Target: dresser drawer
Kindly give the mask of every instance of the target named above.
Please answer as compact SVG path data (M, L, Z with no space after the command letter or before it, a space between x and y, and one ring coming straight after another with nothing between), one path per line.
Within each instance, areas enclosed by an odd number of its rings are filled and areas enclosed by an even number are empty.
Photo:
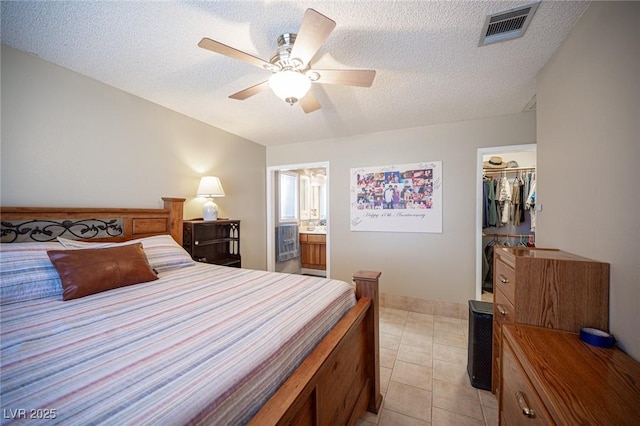
M554 423L540 398L526 375L525 371L520 364L510 346L508 341L502 341L502 380L499 393L500 401L500 416L501 424L518 425L546 425Z
M515 270L504 262L498 257L495 262L494 283L494 291L498 290L502 291L512 304L515 304L515 276L516 278Z
M510 302L502 291L499 290L494 293L494 320L499 324L506 322L510 323L515 322L515 313L516 313L514 305Z

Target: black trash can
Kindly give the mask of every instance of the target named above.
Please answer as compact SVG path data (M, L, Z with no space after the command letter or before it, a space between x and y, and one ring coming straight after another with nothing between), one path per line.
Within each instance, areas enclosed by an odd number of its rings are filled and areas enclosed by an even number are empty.
M469 300L469 322L468 345L468 364L467 369L471 384L474 387L491 391L492 369L492 346L493 312L493 304L488 302Z

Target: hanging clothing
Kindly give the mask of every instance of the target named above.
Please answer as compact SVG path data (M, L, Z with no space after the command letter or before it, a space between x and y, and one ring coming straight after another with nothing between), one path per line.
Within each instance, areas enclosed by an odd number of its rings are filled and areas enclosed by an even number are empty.
M519 209L520 217L519 222L523 224L526 220L525 211L525 201L527 193L526 191L525 193L525 187L524 180L520 176L521 190Z
M484 291L492 292L493 288L493 267L494 249L495 243L491 240L484 248L483 252L483 256L482 287Z
M520 220L519 209L521 193L521 187L517 176L513 181L512 189L511 214L511 223L516 226L520 225Z
M483 178L482 186L483 190L482 203L483 201L482 228L489 228L489 209L488 192L488 188L489 184L487 178Z
M526 201L531 193L531 185L535 180L535 172L527 172L519 171L513 172L503 171L490 177L486 176L483 177L482 197L482 225L483 229L495 227L500 228L508 225L519 226L528 221L526 211L536 213L526 205Z
M528 195L525 204L526 209L529 210L531 220L531 224L530 228L531 232L535 232L536 222L536 212L535 208L536 192L536 182L535 177L533 177L529 194Z
M496 226L498 222L498 209L496 193L495 182L493 179L489 179L487 187L488 191L488 198L489 218L488 222L490 226Z
M482 280L483 288L484 290L484 285L487 281L488 274L491 267L491 265L489 261L487 252L487 248L485 245L485 249L482 252Z
M509 222L510 214L511 198L512 196L511 187L505 174L500 181L500 191L499 200L502 205L502 215L501 222L503 225Z
M503 226L501 222L502 211L499 199L500 189L500 177L494 177L493 179L494 195L495 199L494 201L496 217L496 221L495 226L498 227Z
M523 195L522 204L524 208L524 206L530 190L530 186L532 174L531 172L527 173L523 176L523 182L522 197Z

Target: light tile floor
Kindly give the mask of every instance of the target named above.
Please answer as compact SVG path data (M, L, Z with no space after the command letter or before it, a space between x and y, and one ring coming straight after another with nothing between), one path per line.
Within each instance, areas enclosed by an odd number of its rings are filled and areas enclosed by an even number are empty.
M446 317L405 311L391 308L381 308L380 323L381 391L383 395L382 407L378 414L368 413L358 422L359 426L370 426L376 424L381 426L424 425L498 425L497 399L491 392L472 387L467 372L468 321Z

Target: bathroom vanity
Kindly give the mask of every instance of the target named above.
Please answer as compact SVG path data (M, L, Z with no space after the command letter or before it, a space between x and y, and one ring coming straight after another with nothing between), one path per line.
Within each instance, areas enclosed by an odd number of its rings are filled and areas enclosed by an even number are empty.
M318 270L326 270L326 230L312 230L300 229L300 235L301 263L302 268Z

